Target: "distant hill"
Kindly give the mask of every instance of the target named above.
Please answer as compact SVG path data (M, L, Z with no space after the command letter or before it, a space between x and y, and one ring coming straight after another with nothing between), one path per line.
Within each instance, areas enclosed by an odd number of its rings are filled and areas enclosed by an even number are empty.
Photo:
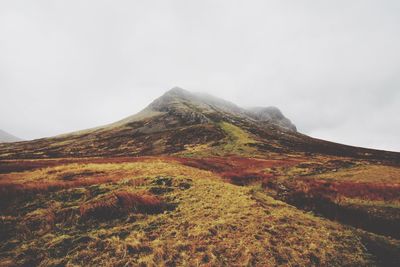
M4 143L15 142L21 141L23 140L6 132L0 129L0 143Z

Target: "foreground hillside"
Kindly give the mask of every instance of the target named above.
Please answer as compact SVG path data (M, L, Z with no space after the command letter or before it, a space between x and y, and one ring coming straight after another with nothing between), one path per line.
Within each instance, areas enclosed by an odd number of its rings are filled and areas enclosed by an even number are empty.
M297 132L296 127L275 108L242 109L231 103L205 95L194 95L181 89L172 89L138 114L107 126L51 138L0 145L0 266L398 266L400 261L400 153L373 150L347 146L311 138Z
M67 265L90 266L114 266L233 265L272 266L279 265L322 266L395 266L399 259L400 246L398 226L400 221L400 169L396 167L373 165L341 159L315 159L310 161L300 157L263 159L232 157L198 159L175 157L161 157L3 161L0 165L1 214L0 221L0 266L62 266ZM337 211L338 220L324 215L332 205L370 214L370 225L351 225L351 219L357 220L357 214L341 225L340 210ZM320 206L311 213L301 207L311 201ZM295 178L300 172L308 175ZM344 210L346 217L352 213ZM386 174L377 177L376 172ZM321 181L330 181L328 186Z

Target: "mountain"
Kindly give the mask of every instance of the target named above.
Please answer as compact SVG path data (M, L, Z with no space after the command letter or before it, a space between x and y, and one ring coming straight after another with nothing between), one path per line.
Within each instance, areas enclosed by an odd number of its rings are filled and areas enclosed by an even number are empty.
M398 266L400 261L400 153L367 149L343 145L309 137L297 131L295 125L276 107L243 108L224 100L205 94L194 93L178 88L173 88L151 103L139 113L108 125L54 137L22 142L0 144L0 266Z
M176 86L154 101L139 113L109 125L50 138L41 139L20 143L0 145L0 158L37 158L60 157L125 156L164 155L183 153L218 155L227 154L252 154L300 152L307 153L318 153L334 155L384 160L399 160L398 154L389 152L347 146L312 138L297 132L294 124L276 107L260 107L245 109L227 101L206 94L192 93Z
M10 134L0 129L0 143L4 143L15 142L21 141L23 140Z

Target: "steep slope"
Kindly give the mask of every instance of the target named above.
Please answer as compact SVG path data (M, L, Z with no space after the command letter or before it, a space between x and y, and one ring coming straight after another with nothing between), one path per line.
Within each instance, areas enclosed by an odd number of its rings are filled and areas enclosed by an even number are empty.
M21 141L23 140L10 134L0 129L0 143L4 143L15 142Z

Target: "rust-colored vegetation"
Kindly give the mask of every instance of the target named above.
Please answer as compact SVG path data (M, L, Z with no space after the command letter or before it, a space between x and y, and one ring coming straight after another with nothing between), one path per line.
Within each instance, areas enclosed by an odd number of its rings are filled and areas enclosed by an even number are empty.
M396 201L400 201L400 184L371 183L346 181L331 181L308 178L301 178L294 181L284 184L289 187L292 193L303 194L312 197L324 197L338 201L344 198L354 198L362 200L379 201L388 201L392 202ZM264 180L263 185L264 188L273 187L273 184L270 179Z
M271 179L274 175L272 172L266 171L272 168L279 168L288 167L296 165L299 161L294 159L292 160L288 160L272 159L268 160L260 158L245 158L232 156L230 157L216 157L196 159L188 158L179 158L178 161L185 165L214 172L220 175L225 180L236 185L244 186L253 184Z
M270 158L245 158L237 156L194 158L164 157L97 159L74 159L26 161L17 162L23 167L9 168L0 175L0 250L1 256L0 265L11 266L88 265L92 264L113 266L134 265L207 265L216 266L228 264L262 266L289 265L313 266L328 265L388 265L397 261L400 244L395 233L400 218L395 216L399 198L395 166L384 171L391 174L375 184L370 176L380 172L380 166L357 167L357 162L326 158L306 159L300 155L286 159L278 155ZM348 228L329 220L335 220L381 235L375 236L367 232ZM314 211L318 216L303 212L302 209ZM283 202L295 205L298 209ZM24 163L32 169L27 170Z
M296 175L291 179L272 177L262 182L262 187L276 197L300 208L313 211L322 216L376 233L399 238L400 232L397 225L400 219L400 171L394 167L371 165L364 165L353 167L354 164L345 164L342 169L337 169L341 162L329 161L335 165L322 166L308 163L299 165L285 172ZM307 172L312 175L304 176Z
M128 213L139 213L152 214L161 212L168 206L160 198L147 192L140 192L118 191L104 197L84 204L80 206L80 216L85 219L89 218L96 219L105 219L116 218Z

